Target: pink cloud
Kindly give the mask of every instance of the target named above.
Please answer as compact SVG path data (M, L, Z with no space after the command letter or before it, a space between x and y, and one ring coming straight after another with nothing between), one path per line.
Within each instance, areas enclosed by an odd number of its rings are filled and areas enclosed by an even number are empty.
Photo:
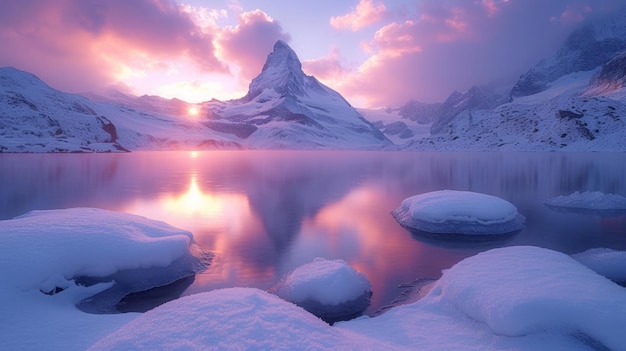
M257 9L253 11L240 13L237 26L224 28L218 42L222 51L221 55L225 61L233 62L242 69L239 74L241 79L245 82L249 82L249 80L259 74L268 55L276 41L280 39L286 41L290 40L289 34L284 32L279 22L270 17L262 11Z
M109 84L115 84L121 75L148 68L165 70L174 59L186 58L202 70L210 72L226 72L226 66L216 57L213 42L214 34L204 32L197 27L188 14L173 2L165 0L137 0L133 1L117 0L102 1L94 0L51 0L47 1L26 0L18 2L6 2L0 12L0 46L12 50L2 50L0 54L0 65L11 65L36 73L54 86L64 90L78 92L102 88Z
M579 4L575 5L568 5L566 9L558 16L553 16L551 19L556 22L575 23L581 22L585 20L586 16L592 12L592 8L587 4Z
M365 27L381 20L384 16L386 9L384 3L376 3L372 0L360 0L356 7L349 13L342 16L330 17L330 25L336 29L349 29L353 31L357 31Z
M353 72L345 73L331 85L350 100L366 102L365 106L397 106L412 98L427 101L443 101L453 90L464 91L474 85L490 83L496 80L510 80L511 85L519 75L529 69L541 59L552 55L574 27L580 15L588 18L590 14L609 13L623 7L619 0L599 0L591 5L585 0L557 0L553 1L533 0L480 0L475 1L453 0L447 1L423 0L402 21L389 23L381 27L371 39L362 43L362 49L371 56ZM558 18L559 22L556 26L554 18Z
M491 17L495 16L501 11L501 7L506 4L508 4L510 0L482 0L482 4L489 17Z
M341 62L341 56L338 47L333 47L330 54L319 59L313 60L306 60L302 62L303 69L307 74L312 75L321 80L328 81L333 81L347 74L349 71Z

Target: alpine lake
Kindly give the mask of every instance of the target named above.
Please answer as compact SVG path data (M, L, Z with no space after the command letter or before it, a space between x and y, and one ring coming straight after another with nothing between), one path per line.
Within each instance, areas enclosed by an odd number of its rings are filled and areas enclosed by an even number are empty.
M198 274L171 298L220 288L240 286L268 289L287 273L317 257L343 260L367 276L373 286L372 304L365 314L374 314L402 299L403 294L423 281L438 279L443 271L465 258L496 247L519 245L533 245L572 254L599 247L626 250L626 212L605 213L555 210L543 204L551 198L576 192L593 191L626 196L626 153L446 153L355 151L162 151L116 154L0 154L0 219L5 220L35 210L81 207L93 207L136 214L162 221L193 232L196 244L214 254L206 272ZM500 197L514 204L527 221L523 231L492 241L468 241L417 235L400 226L390 214L408 196L444 189L473 191Z

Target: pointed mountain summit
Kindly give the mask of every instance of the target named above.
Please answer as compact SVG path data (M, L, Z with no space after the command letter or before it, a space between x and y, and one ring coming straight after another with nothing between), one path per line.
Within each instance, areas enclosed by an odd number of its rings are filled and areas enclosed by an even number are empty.
M337 92L319 82L315 77L306 75L302 70L302 65L295 52L283 41L278 40L275 44L264 65L260 74L251 81L248 92L243 98L227 102L210 101L204 105L211 118L204 123L213 130L230 133L242 139L242 143L259 148L338 149L377 148L391 145L390 141L375 127L362 116Z
M302 70L302 66L295 52L283 41L279 40L275 44L264 65L261 73L257 77L253 79L249 86L249 91L245 99L251 100L260 94L265 88L272 88L277 92L281 94L287 94L300 95L304 94L304 88L306 76Z

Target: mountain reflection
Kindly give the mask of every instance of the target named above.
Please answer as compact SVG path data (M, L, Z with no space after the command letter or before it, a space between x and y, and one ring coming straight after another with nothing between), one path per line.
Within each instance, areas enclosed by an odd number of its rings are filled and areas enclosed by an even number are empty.
M429 153L322 151L216 151L212 152L140 152L118 155L0 155L0 218L7 219L32 210L88 206L143 215L193 232L195 242L216 254L208 271L197 276L193 284L184 294L224 287L241 286L268 288L289 271L317 257L344 260L366 274L374 286L373 309L388 302L399 293L398 285L420 278L438 278L442 271L463 258L492 247L472 245L451 245L433 240L420 240L398 225L389 213L406 197L425 192L444 189L476 191L501 197L513 203L527 219L527 227L509 241L492 245L535 245L572 253L595 247L626 249L626 217L597 218L550 211L542 203L551 197L579 191L597 191L626 195L626 154L456 153Z

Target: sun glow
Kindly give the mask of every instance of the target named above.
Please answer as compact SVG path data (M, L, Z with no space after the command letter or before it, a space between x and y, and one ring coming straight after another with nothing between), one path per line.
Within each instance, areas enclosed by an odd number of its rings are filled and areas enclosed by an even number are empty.
M193 117L197 117L200 113L200 108L197 106L192 106L188 108L187 112L189 116Z

